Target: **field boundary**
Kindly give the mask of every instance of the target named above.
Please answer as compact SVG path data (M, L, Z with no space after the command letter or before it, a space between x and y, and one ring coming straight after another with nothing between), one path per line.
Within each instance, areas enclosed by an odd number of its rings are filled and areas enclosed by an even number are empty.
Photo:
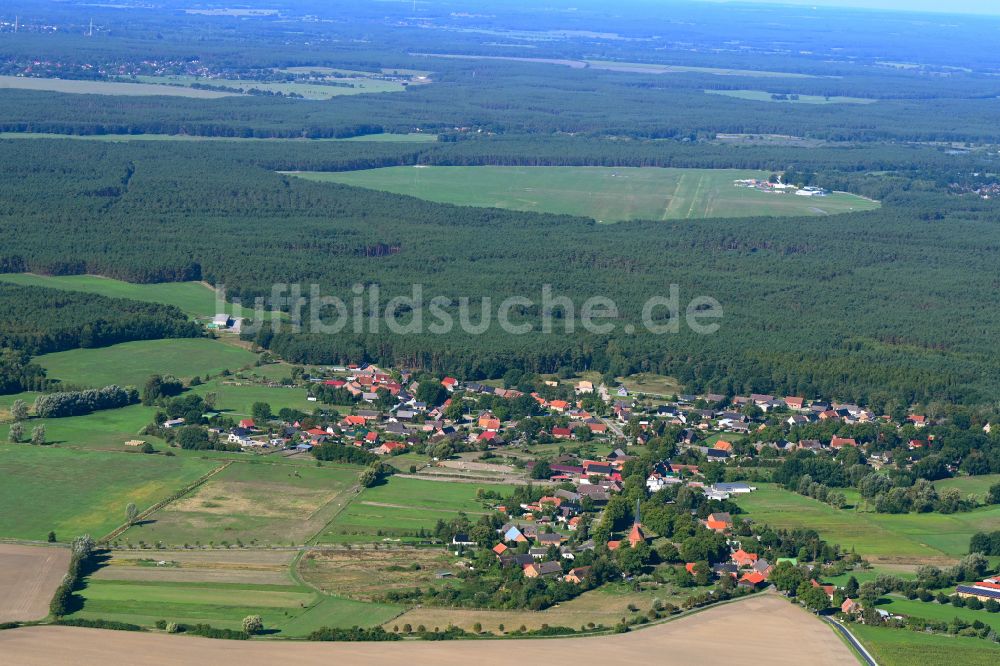
M235 462L234 460L229 460L221 465L211 470L177 492L165 499L160 501L138 514L136 518L136 522L140 522L162 508L186 495L209 480L211 478L225 470ZM98 540L99 543L107 543L116 538L132 527L135 523L124 523L107 535Z

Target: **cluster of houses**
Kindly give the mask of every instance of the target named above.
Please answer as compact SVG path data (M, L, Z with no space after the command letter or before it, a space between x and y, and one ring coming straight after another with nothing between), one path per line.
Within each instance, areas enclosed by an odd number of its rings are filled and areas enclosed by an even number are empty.
M828 196L828 191L822 188L813 186L808 186L800 188L794 185L781 182L772 182L762 179L750 178L733 180L736 187L747 188L769 193L779 194L783 194L790 191L799 196Z

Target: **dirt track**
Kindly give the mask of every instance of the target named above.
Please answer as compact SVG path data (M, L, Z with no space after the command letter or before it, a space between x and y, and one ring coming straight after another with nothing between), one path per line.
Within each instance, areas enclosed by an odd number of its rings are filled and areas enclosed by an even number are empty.
M822 622L777 596L764 595L747 600L722 606L674 622L623 635L568 639L365 643L237 642L158 634L115 632L67 627L30 627L0 632L0 654L7 663L25 665L71 663L75 666L133 664L168 666L195 664L254 666L313 664L406 664L410 666L437 666L506 663L516 659L527 663L586 663L731 664L735 663L801 666L845 665L857 663L852 653Z
M46 616L53 593L67 572L71 553L67 548L0 544L0 622L40 620Z

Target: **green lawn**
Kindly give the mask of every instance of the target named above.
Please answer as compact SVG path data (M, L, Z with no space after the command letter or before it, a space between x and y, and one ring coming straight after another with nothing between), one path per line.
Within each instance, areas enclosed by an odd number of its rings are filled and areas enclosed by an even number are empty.
M907 630L873 627L856 624L849 628L872 654L881 666L912 666L917 663L923 666L992 666L1000 661L1000 645L982 639L920 633Z
M34 359L47 370L48 376L73 384L99 387L111 384L141 386L151 374L173 375L184 380L197 375L216 374L225 369L233 370L254 363L257 357L247 350L207 338L195 338L128 342L103 348L78 349L43 355Z
M988 507L971 512L945 515L935 513L892 515L834 509L828 505L768 484L759 484L757 492L736 499L748 513L749 517L778 528L813 528L829 541L847 548L855 547L862 556L875 558L887 562L918 562L924 559L958 558L967 553L969 540L976 531L1000 529L1000 507Z
M391 477L384 485L366 489L356 497L316 539L319 543L363 541L379 541L385 538L408 540L418 530L432 530L438 519L449 521L461 511L465 511L473 523L480 515L490 512L476 496L479 488L489 489L505 495L513 491L511 485L455 483Z
M301 637L316 629L326 626L372 626L384 623L401 612L403 608L387 604L369 603L319 594L305 586L290 586L216 583L208 584L90 580L81 595L84 599L83 608L70 617L114 620L152 627L158 620L189 623L207 623L220 628L239 629L243 618L251 614L261 614L266 629L277 631L279 636Z
M157 408L137 404L118 409L97 411L87 415L62 418L42 419L31 419L25 425L26 432L30 432L33 427L40 424L45 425L46 443L62 446L122 451L126 441L139 438L147 440L158 449L164 448L163 443L159 438L140 435L140 431L152 422ZM9 426L0 426L0 434L6 443Z
M150 284L136 284L92 275L62 276L46 276L31 274L0 274L0 280L11 283L93 293L109 297L124 298L176 306L193 317L202 318L212 317L219 312L215 291L201 282L174 282ZM228 303L223 306L226 313L242 316L252 316L252 311ZM109 135L95 135L81 138L108 139ZM65 138L60 135L43 135Z
M131 453L111 453L76 451L61 448L3 444L0 448L0 506L6 507L0 513L0 536L27 539L44 539L49 530L55 530L60 540L69 540L85 532L96 538L105 535L124 522L125 506L132 501L142 510L173 493L212 469L218 463L194 458L153 456Z
M147 523L132 527L120 539L133 544L143 541L148 544L162 543L168 546L219 544L223 542L270 545L302 544L324 527L338 510L354 495L348 490L356 481L360 468L326 465L322 467L282 464L280 460L255 462L237 461L192 493L155 513Z
M877 99L840 96L834 96L798 95L797 99L780 100L772 98L772 93L767 91L753 90L704 90L708 94L719 95L753 101L762 101L772 103L801 104L857 104L862 105L876 103Z
M778 215L823 215L878 208L878 203L849 194L837 193L817 198L764 192L734 185L734 179L767 178L769 172L728 169L620 168L590 167L417 167L407 166L343 172L302 172L294 176L318 181L333 182L408 195L442 203L586 216L606 223L632 219L689 219Z

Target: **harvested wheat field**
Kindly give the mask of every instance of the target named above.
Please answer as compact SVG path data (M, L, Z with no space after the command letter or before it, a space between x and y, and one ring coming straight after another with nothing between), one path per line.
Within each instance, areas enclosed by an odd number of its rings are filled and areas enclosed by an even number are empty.
M763 595L711 609L676 621L627 634L609 636L539 640L355 643L300 643L219 641L201 638L49 626L29 627L0 632L0 652L9 662L24 665L72 663L76 666L130 664L165 666L205 663L259 666L310 664L397 664L442 666L508 662L513 654L534 663L571 663L577 661L605 663L642 663L654 655L656 663L687 664L759 663L815 666L851 664L857 661L849 650L822 622L776 595Z
M65 548L0 544L0 622L39 620L48 614L49 603L55 590L59 585L67 571L71 555L70 550Z

